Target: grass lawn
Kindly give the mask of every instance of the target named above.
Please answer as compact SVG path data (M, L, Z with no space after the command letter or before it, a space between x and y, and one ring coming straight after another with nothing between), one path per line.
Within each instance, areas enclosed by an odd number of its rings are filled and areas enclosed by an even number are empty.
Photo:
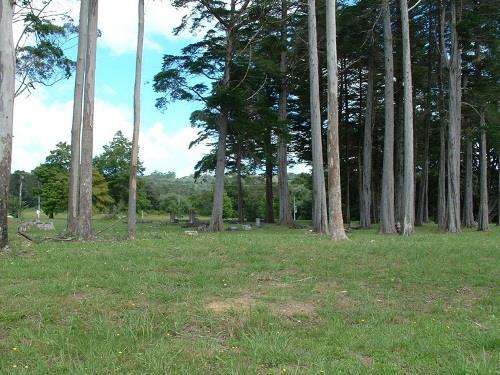
M353 231L350 242L334 243L305 229L285 229L273 226L247 232L203 233L189 237L180 226L162 224L157 221L138 225L138 241L125 242L126 224L121 224L103 233L96 242L66 243L45 242L37 245L13 236L10 250L0 255L0 374L499 374L500 362L500 229L494 227L487 233L467 231L459 235L441 234L434 225L417 229L417 234L411 238L378 235L376 231ZM100 220L95 224L103 229L112 221ZM62 230L65 222L56 219L56 228Z

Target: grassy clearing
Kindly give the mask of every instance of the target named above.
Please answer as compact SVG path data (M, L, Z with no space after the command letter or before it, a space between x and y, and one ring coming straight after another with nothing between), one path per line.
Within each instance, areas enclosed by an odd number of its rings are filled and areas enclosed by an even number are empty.
M441 234L434 226L419 228L415 237L381 236L374 231L354 231L349 242L338 244L304 230L291 230L272 226L249 232L201 233L197 236L186 236L180 227L151 222L139 225L139 241L124 242L126 229L123 223L91 243L44 243L36 246L19 239L14 240L10 251L0 256L0 374L7 374L323 374L447 374L498 374L500 361L499 316L500 230L496 227L489 233L468 232L458 235ZM97 225L105 228L113 222L98 220ZM63 229L64 221L55 221L58 229Z

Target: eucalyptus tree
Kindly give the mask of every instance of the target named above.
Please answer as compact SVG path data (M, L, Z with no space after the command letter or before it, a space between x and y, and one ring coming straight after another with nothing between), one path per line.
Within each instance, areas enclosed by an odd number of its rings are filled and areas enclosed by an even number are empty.
M347 239L344 227L342 213L341 186L340 173L339 140L339 121L338 80L337 54L336 31L336 0L327 0L326 4L327 10L327 57L328 79L328 142L327 146L328 152L328 177L329 227L330 235L333 240L343 240Z
M394 207L394 69L393 46L390 6L390 0L382 0L384 31L385 78L385 94L384 98L385 112L385 122L384 145L382 183L381 210L380 211L380 229L381 233L393 233L396 231Z
M402 231L403 235L408 236L414 233L415 205L414 161L413 126L413 97L412 86L410 42L408 5L407 0L400 0L402 32L403 64L404 100L404 194L404 201Z
M281 0L281 41L280 64L280 80L281 87L279 99L279 120L281 124L281 128L278 134L278 178L279 200L279 223L282 225L289 225L293 224L293 217L291 211L289 197L288 174L288 128L287 124L288 116L287 106L288 100L288 82L287 78L288 70L288 4L288 0Z
M447 200L446 204L447 210L447 231L454 233L461 231L460 208L460 153L461 131L461 52L459 45L457 26L457 9L455 0L450 0L450 20L449 24L450 42L450 50L446 49L445 37L446 15L446 7L441 1L440 28L441 26L440 45L443 63L448 73L448 95L449 99L448 106L447 157Z
M82 127L81 142L80 186L79 189L79 212L78 233L80 240L90 240L93 236L92 211L92 173L93 169L92 165L93 147L94 111L95 87L96 57L97 32L98 12L98 0L89 0L88 27L88 41L86 55L85 80L84 89L84 103Z
M313 173L313 231L320 233L328 233L328 221L326 193L323 164L322 129L319 84L319 70L317 42L316 13L316 9L315 0L308 0L308 19L309 53L310 114L311 118L311 126Z
M12 141L14 100L15 90L15 53L12 22L15 2L11 0L1 0L0 13L0 250L4 249L8 243L8 198L10 174L12 155Z
M132 146L132 150L130 169L129 190L128 213L128 238L131 240L135 239L136 235L136 221L137 199L137 173L138 167L139 135L141 116L141 94L142 60L144 36L144 0L138 0L138 29L135 76L134 95L134 124Z
M83 104L83 93L85 77L86 61L86 56L88 45L89 0L81 0L80 7L79 30L78 47L74 90L73 111L71 134L71 162L69 182L68 207L67 230L71 235L78 235L79 199L80 169L81 145L81 136Z

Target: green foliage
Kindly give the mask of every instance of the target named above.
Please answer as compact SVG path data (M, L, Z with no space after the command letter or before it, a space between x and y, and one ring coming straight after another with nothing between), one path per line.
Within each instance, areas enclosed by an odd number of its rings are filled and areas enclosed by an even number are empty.
M227 192L224 192L223 201L223 218L227 218L226 219L235 217L236 215L235 211L233 208L233 202L229 196Z
M70 78L76 64L65 54L68 48L67 43L70 39L74 38L78 31L71 18L65 14L65 10L61 9L56 13L46 9L47 2L22 1L17 3L16 16L17 21L22 23L23 30L16 44L16 74L20 83L15 94L34 89L36 84L51 85L60 80Z
M46 215L52 218L58 213L67 211L68 201L69 177L70 153L70 147L66 142L61 142L56 145L56 149L52 150L44 163L37 167L32 172L38 180L39 186L34 189L34 194L41 196L41 208ZM101 211L110 206L114 202L109 193L108 185L101 173L95 168L93 168L93 204L96 209Z
M132 145L131 141L126 138L121 131L118 131L108 145L103 146L104 152L94 158L94 165L104 177L109 187L109 192L112 197L114 202L120 210L126 208L128 204L129 181ZM144 198L146 194L144 190L144 185L142 179L138 177L138 208L143 209L147 204ZM144 169L142 164L139 160L138 169L138 175L142 176Z

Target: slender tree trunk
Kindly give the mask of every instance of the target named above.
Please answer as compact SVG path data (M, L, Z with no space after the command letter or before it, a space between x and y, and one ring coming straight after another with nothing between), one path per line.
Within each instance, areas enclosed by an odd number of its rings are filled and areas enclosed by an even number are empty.
M239 145L238 148L238 153L236 162L237 176L238 199L238 219L240 224L244 224L244 205L243 194L242 173L241 150L241 145Z
M415 214L414 210L415 198L414 170L413 139L413 115L412 92L411 59L410 48L408 7L407 0L401 0L401 16L402 28L403 50L403 69L404 91L404 187L404 193L403 228L402 227L403 235L408 236L414 233L414 220Z
M95 81L96 59L97 27L98 11L98 0L90 0L89 4L88 35L88 44L86 60L84 102L83 123L82 127L80 181L79 214L79 238L82 240L89 240L93 238L92 217L92 177L93 167L92 163L93 149L94 106Z
M132 147L132 153L130 170L129 189L128 218L128 236L129 240L134 240L136 237L136 223L137 201L137 176L138 164L139 142L139 136L141 116L141 93L142 71L142 61L144 34L144 0L138 0L138 37L137 44L136 65L134 95L134 125Z
M428 39L429 47L427 61L427 80L424 125L424 147L422 161L422 172L421 176L416 221L416 225L421 225L428 222L428 198L429 164L429 151L430 133L432 110L432 103L431 99L432 91L432 71L434 56L433 40L434 36L433 18L430 15L428 26Z
M313 231L320 233L328 233L328 224L326 198L326 193L323 164L322 141L322 133L321 116L319 96L319 74L316 25L316 19L315 0L308 0L308 18L309 40L309 59L310 81L310 100L312 143L313 175Z
M396 160L395 171L396 175L395 182L395 220L400 225L403 220L404 190L404 140L403 97L400 92L396 100L396 119L395 124L397 124L395 131L396 131L395 152Z
M14 6L15 3L11 0L1 0L0 13L0 251L8 246L8 211L9 185L11 168L12 152L13 112L14 106L15 84L15 52L13 40L13 31L12 26Z
M450 26L451 38L451 58L449 66L449 114L448 137L448 197L447 201L448 215L448 231L454 233L461 232L460 207L460 147L461 125L461 54L458 44L458 36L456 26L456 5L455 0L451 0L451 22Z
M372 192L372 185L371 181L372 177L372 156L373 142L372 137L374 109L374 68L373 47L371 47L368 58L368 82L366 102L366 111L364 127L363 148L363 162L362 185L362 193L361 198L363 202L362 206L363 210L360 214L360 226L363 228L370 228L371 224L371 210L372 202L371 198Z
M351 218L350 195L350 175L351 171L350 154L350 131L351 131L349 122L350 118L348 88L347 75L345 75L343 90L344 90L343 97L345 112L345 163L346 167L345 192L345 222L349 227L351 224Z
M497 226L500 226L500 169L499 167L498 176L498 187L497 204ZM499 162L500 160L500 155L499 157Z
M394 205L394 75L393 46L389 0L383 0L384 26L384 43L385 65L385 124L384 147L381 206L380 215L381 219L380 226L380 232L389 234L396 232Z
M465 172L465 183L464 181L465 189L464 193L463 222L463 227L471 228L475 225L473 209L473 183L472 160L472 152L473 154L472 145L472 141L468 140L466 144Z
M429 163L429 138L430 116L430 109L426 109L427 112L425 116L424 142L424 146L422 162L422 172L420 181L417 213L416 220L416 225L423 225L426 221L426 216L428 201L427 203L428 189ZM430 101L426 104L430 106Z
M273 193L273 165L272 156L268 154L266 161L266 169L265 173L266 187L266 206L265 223L275 223L274 217L273 202L274 198Z
M485 231L489 230L489 212L488 195L487 172L488 167L487 154L486 129L485 128L486 125L485 120L484 113L481 113L481 118L480 143L481 147L480 154L480 206L478 218L478 231Z
M71 137L71 159L69 183L68 206L67 232L74 236L78 235L78 216L79 196L81 139L83 92L85 76L86 62L86 55L88 40L88 24L89 0L82 0L80 10L78 51L75 80L73 110Z
M328 159L328 181L329 187L328 191L329 213L329 229L332 240L343 240L347 239L344 228L342 213L340 168L339 145L339 126L338 80L337 57L336 28L336 0L327 0L326 7L327 5L327 57L328 79L328 125L327 141Z
M282 128L279 134L278 141L278 178L279 200L279 225L293 225L293 218L290 205L289 197L288 174L287 170L288 162L288 157L287 150L288 146L287 105L288 92L287 83L288 61L287 56L288 45L287 36L287 0L282 0L282 20L281 41L282 47L280 59L281 90L279 100L279 111L278 115Z
M446 125L446 121L443 117L440 126L440 153L439 166L438 189L438 194L437 215L438 225L441 230L446 230L447 226L447 214L446 187L446 135L447 129Z
M229 118L229 113L225 108L221 108L217 118L218 138L215 182L213 204L212 213L209 228L210 232L224 231L223 218L224 179L225 175L226 153L226 141ZM225 65L224 74L220 84L221 89L227 88L230 84L231 70L231 63L233 58L236 38L232 27L227 33L227 41Z

